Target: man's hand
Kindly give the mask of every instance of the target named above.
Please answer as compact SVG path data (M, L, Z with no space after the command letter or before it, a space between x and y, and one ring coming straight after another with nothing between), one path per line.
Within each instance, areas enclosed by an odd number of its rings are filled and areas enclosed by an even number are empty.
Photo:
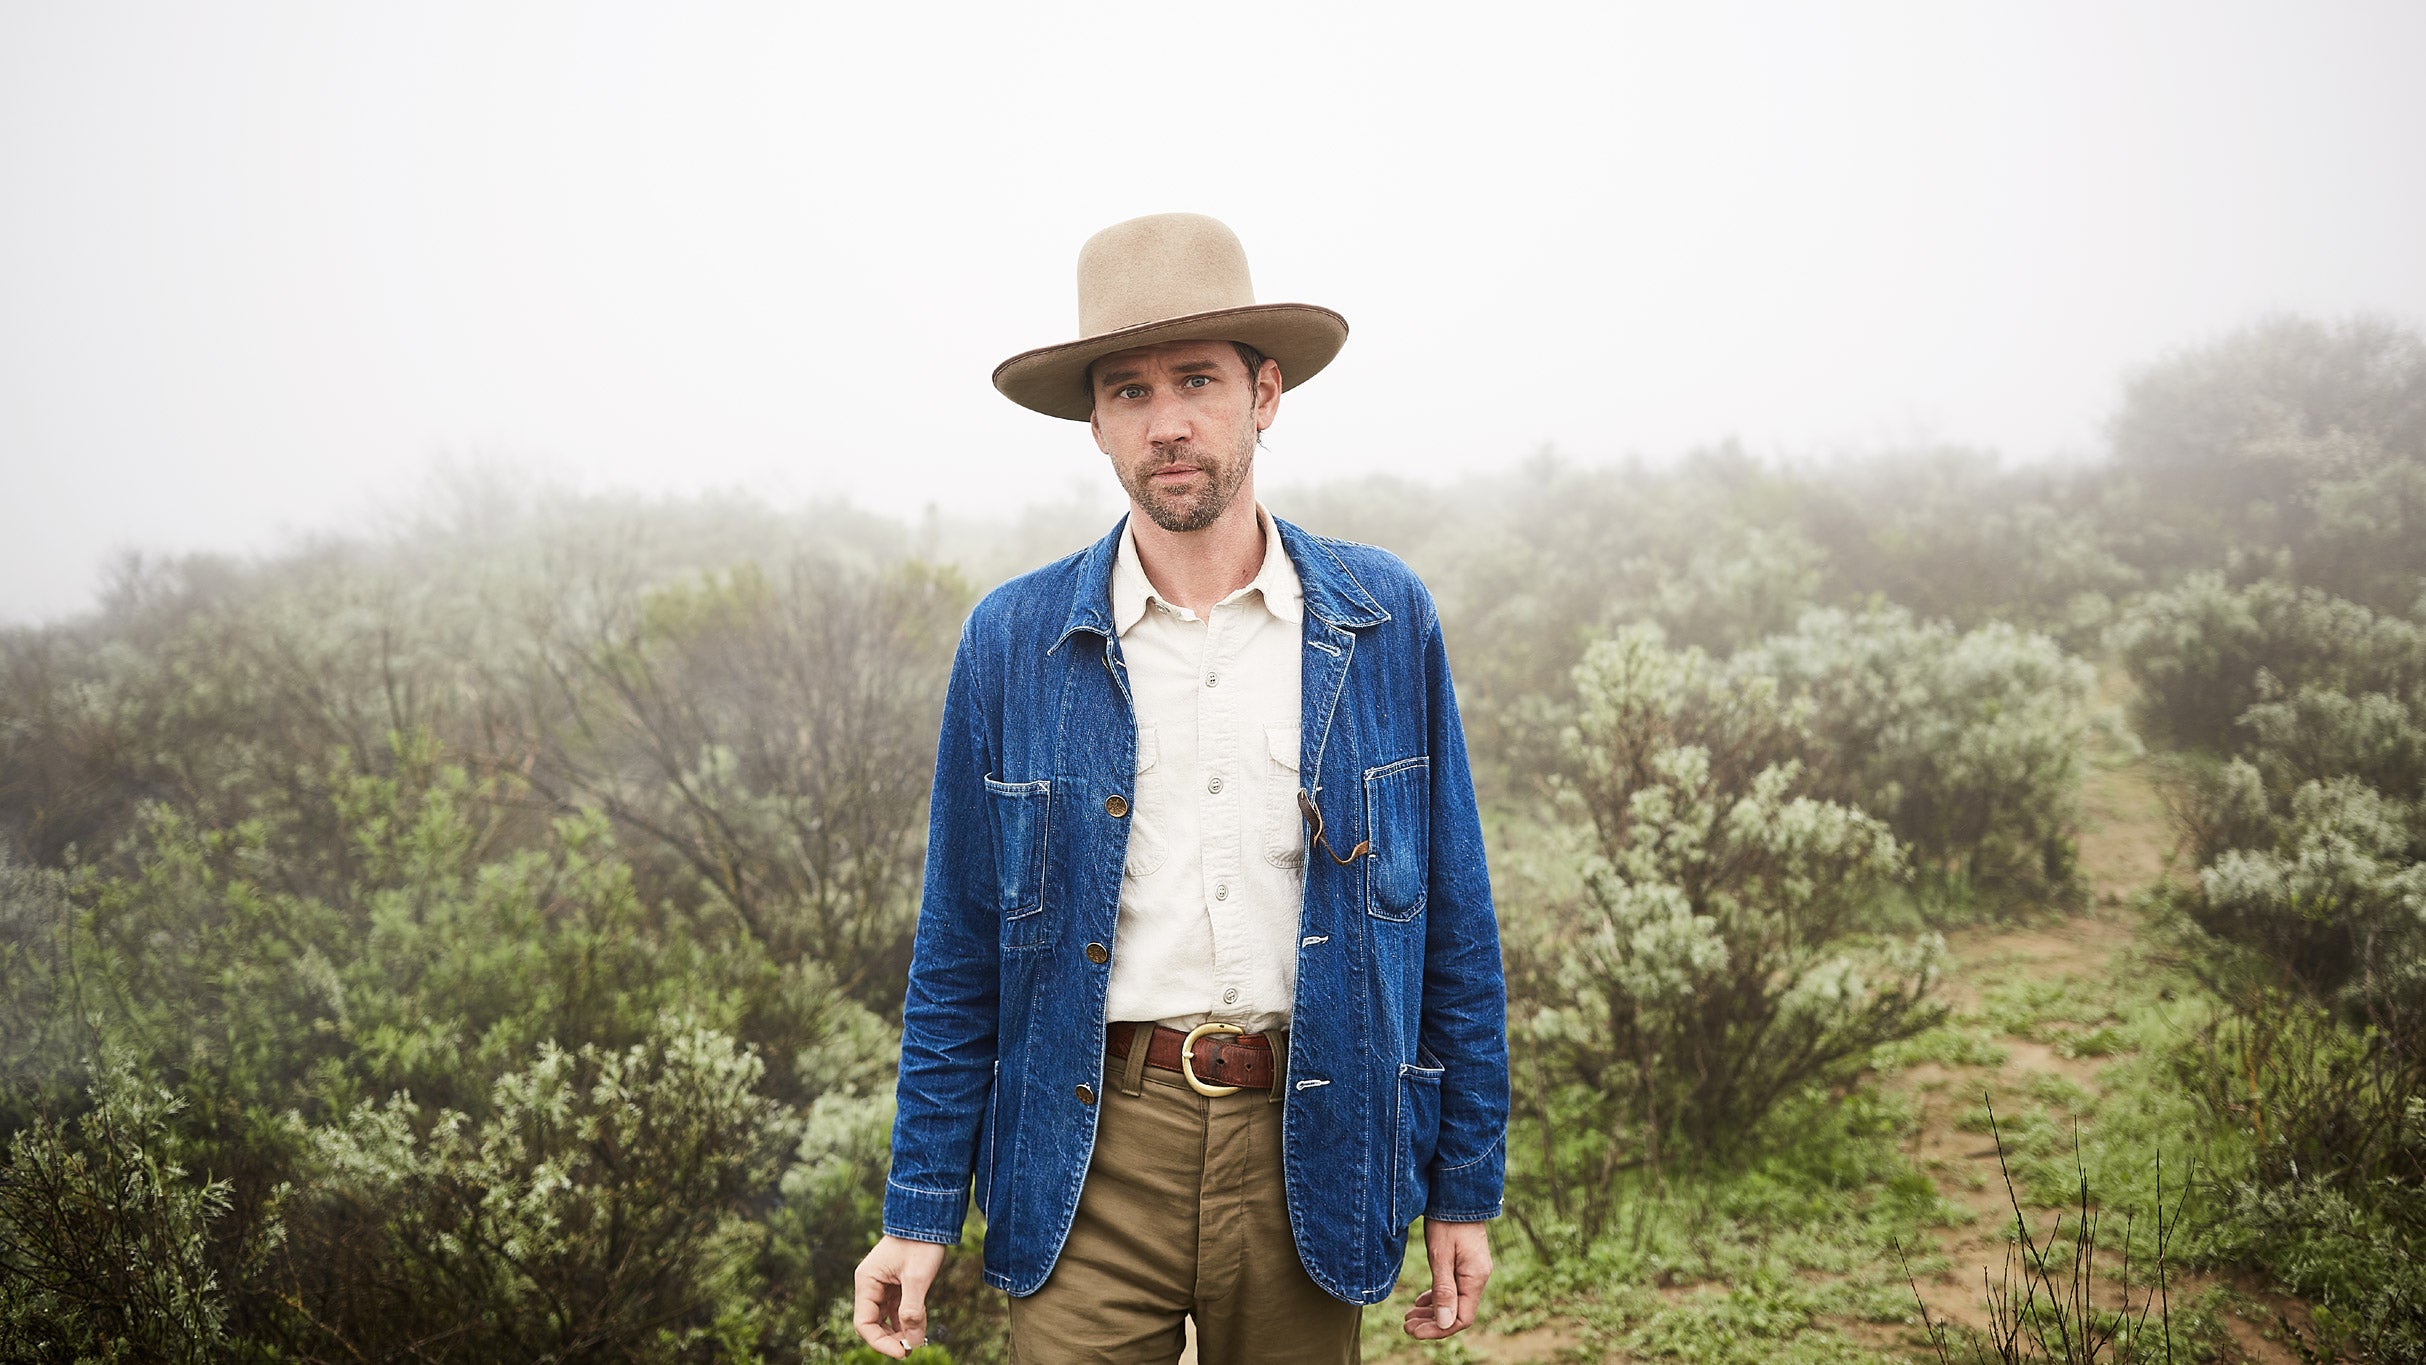
M1493 1269L1484 1222L1437 1222L1426 1218L1423 1231L1433 1286L1418 1296L1404 1321L1404 1329L1409 1336L1424 1340L1447 1338L1470 1325L1474 1320L1482 1293Z
M883 1236L855 1270L855 1327L870 1346L891 1358L903 1358L924 1342L927 1319L925 1296L940 1270L946 1248L940 1244Z

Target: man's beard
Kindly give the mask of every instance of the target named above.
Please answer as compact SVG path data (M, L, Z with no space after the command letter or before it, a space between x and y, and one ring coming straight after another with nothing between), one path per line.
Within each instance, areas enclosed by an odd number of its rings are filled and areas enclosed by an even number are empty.
M1124 481L1134 501L1156 525L1170 532L1194 532L1210 526L1226 511L1246 481L1251 465L1254 438L1249 434L1230 459L1198 459L1186 448L1155 458L1148 467L1124 475ZM1191 464L1203 471L1206 480L1200 488L1187 492L1157 488L1153 481L1153 473L1174 463Z

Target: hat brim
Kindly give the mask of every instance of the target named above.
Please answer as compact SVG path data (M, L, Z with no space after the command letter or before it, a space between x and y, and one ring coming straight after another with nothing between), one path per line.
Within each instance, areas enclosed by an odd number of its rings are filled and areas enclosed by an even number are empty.
M1243 306L1180 316L1021 353L999 364L991 375L995 388L1013 401L1040 413L1075 421L1089 421L1094 407L1086 373L1093 362L1113 353L1171 341L1210 340L1244 342L1278 363L1285 391L1321 371L1340 351L1350 329L1341 314L1312 304L1276 303Z

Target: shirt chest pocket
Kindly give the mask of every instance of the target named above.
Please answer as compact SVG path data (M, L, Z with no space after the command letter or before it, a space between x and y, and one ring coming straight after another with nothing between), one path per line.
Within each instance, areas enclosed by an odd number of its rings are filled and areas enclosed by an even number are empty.
M1300 729L1296 726L1273 726L1266 729L1266 756L1260 765L1264 782L1260 800L1263 807L1263 856L1270 865L1286 869L1303 868L1306 852L1305 824L1295 798L1300 786Z
M999 908L1004 920L1002 939L1003 946L1023 946L1041 941L1045 917L1041 912L1050 812L1050 782L1009 783L985 778L994 841Z
M1124 871L1130 877L1145 877L1159 870L1168 859L1171 844L1166 828L1172 802L1180 797L1171 788L1172 772L1160 759L1158 730L1149 723L1138 727L1136 772Z

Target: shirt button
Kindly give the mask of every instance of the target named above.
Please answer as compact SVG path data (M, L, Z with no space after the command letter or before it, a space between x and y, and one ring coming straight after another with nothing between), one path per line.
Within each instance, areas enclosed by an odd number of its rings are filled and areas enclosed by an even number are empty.
M1075 1087L1075 1093L1077 1098L1082 1105L1093 1105L1095 1101L1095 1093L1089 1085L1081 1083Z
M1209 674L1207 678L1207 687L1213 687L1218 685L1218 674Z
M1230 988L1225 990L1222 999L1225 1004L1235 1004L1239 993L1236 988Z
M1207 790L1214 794L1218 794L1223 790L1224 784L1223 779L1217 775L1210 779Z
M1105 798L1104 809L1109 815L1115 818L1124 817L1128 812L1130 806L1123 796L1115 794Z
M1218 901L1226 900L1227 894L1227 888L1226 883L1217 883L1215 890L1215 899Z
M1102 964L1108 961L1108 950L1105 945L1099 942L1088 943L1084 950L1084 954L1091 963Z

